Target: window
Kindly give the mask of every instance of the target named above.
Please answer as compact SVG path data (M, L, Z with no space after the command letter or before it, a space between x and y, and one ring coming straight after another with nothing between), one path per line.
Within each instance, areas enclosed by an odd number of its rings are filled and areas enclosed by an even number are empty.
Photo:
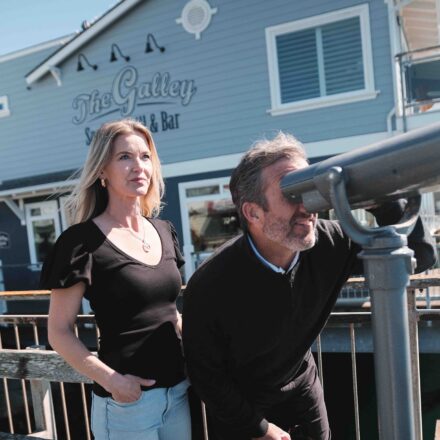
M36 203L26 204L26 221L31 263L37 269L52 249L57 237L61 234L58 209L56 200Z
M9 105L8 104L8 100L7 96L0 96L0 118L2 117L6 117L10 115Z
M65 205L69 196L65 195L59 198L59 210L61 217L61 221L62 229L63 231L73 224L73 220L69 215L65 208Z
M276 115L374 98L378 95L374 88L372 55L370 38L368 5L358 6L268 28L266 32L272 107L270 111L272 115Z
M235 207L232 201L228 183L230 179L226 177L201 181L179 183L179 190L184 243L183 247L186 263L184 267L186 281L205 258L206 258L218 247L240 232L239 222Z

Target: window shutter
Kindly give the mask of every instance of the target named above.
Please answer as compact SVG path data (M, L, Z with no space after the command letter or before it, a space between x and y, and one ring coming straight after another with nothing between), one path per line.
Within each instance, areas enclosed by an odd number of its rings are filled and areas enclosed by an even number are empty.
M294 32L282 35L276 36L276 43L278 58L281 99L281 103L285 103L304 100L314 98L320 96L319 77L317 59L317 53L315 33L315 28L302 31Z
M359 17L354 17L349 19L343 20L330 24L322 26L322 34L325 78L327 95L365 89L362 50L362 43Z

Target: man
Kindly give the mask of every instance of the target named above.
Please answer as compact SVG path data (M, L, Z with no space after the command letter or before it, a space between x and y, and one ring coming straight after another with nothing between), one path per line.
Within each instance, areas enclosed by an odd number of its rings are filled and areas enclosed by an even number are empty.
M246 153L231 176L230 187L244 233L225 244L201 266L189 281L184 295L183 326L183 343L189 375L194 388L205 403L210 417L210 439L223 440L295 440L302 439L327 440L331 437L323 395L310 347L326 322L340 290L351 273L361 272L361 262L357 258L360 248L347 237L338 222L318 219L316 214L307 212L302 204L296 204L282 195L279 181L288 173L308 166L304 149L294 137L281 133L272 140L261 141ZM415 252L418 263L417 270L422 272L435 262L434 250L420 220L409 238L409 245ZM374 213L379 224L394 224L401 218L405 201L401 200L376 209Z

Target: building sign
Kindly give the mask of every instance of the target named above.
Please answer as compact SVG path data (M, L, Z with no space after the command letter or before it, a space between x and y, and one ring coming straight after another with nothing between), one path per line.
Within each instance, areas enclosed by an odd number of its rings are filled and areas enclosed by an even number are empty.
M4 232L0 232L0 249L9 249L10 247L10 238L8 233Z
M81 93L73 99L72 106L75 111L72 122L76 125L94 121L114 113L119 117L131 117L135 111L145 106L165 106L176 104L185 107L189 105L197 90L194 80L181 80L172 78L169 72L155 72L148 81L142 81L136 68L132 66L126 66L116 74L110 91L102 92L96 89L88 93ZM135 117L154 132L179 129L179 119L180 113L172 112L162 109L154 112L148 112ZM93 131L86 126L85 131L88 145L93 135Z

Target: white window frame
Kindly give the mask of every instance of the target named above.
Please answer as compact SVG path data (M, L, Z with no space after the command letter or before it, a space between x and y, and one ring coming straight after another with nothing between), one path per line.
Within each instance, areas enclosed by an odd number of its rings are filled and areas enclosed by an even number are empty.
M0 109L0 118L10 116L10 114L8 98L7 96L0 96L0 104L3 104L4 108L2 109Z
M32 223L35 220L44 220L53 219L54 221L56 238L60 235L61 231L57 200L52 201L47 201L25 204L26 223L30 258L31 266L31 270L41 270L41 262L37 261L35 246L35 238L33 230ZM41 215L31 215L31 210L36 208L41 208L41 210L47 209L52 212L46 214L42 213Z
M58 202L59 200L59 213L60 211L62 229L63 231L67 229L70 225L67 219L67 215L65 207L66 202L69 197L68 195L64 195L59 197Z
M184 266L186 282L187 282L194 271L192 255L194 251L194 248L192 244L189 220L189 214L187 206L187 201L201 201L221 199L225 198L225 194L230 196L230 192L223 189L224 185L229 184L230 176L186 182L178 183L181 218L182 223L183 241L182 245L184 256L186 262ZM212 185L219 185L220 189L219 194L212 194L200 196L187 197L186 190L192 188L197 188Z
M266 41L271 99L271 108L267 111L273 116L343 104L376 98L379 91L375 91L374 80L374 72L371 41L369 10L368 3L348 8L266 28ZM279 78L278 57L276 45L276 37L284 34L313 28L353 17L359 17L361 34L364 72L364 89L287 103L281 103L281 91Z

